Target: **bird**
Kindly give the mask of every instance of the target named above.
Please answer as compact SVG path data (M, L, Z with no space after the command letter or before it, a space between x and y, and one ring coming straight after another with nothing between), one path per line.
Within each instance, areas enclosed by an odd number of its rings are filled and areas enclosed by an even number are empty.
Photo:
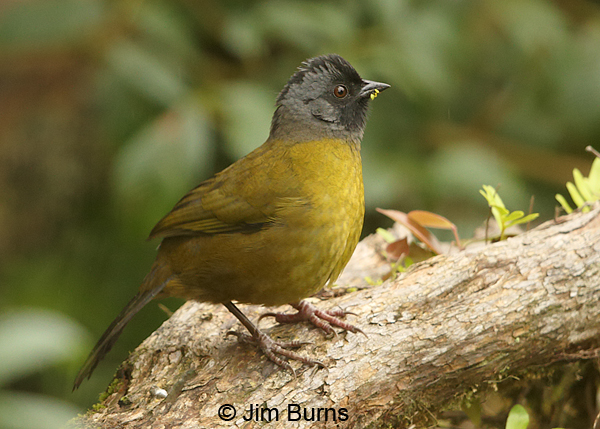
M75 378L73 390L77 389L85 378L89 378L100 361L110 350L129 321L154 298L175 297L224 305L250 332L246 334L274 363L291 370L288 359L311 365L323 363L289 350L304 344L296 340L288 343L274 341L251 322L234 302L275 306L290 303L298 312L294 314L266 313L282 324L308 320L328 333L334 332L333 326L356 333L363 331L340 319L348 313L342 310L322 311L305 299L336 280L352 255L362 232L365 208L360 149L366 123L369 104L388 84L363 79L349 62L336 53L310 58L301 64L278 95L268 137L265 143L193 189L177 202L172 210L158 222L149 235L149 239L162 238L156 258L138 291L102 335Z

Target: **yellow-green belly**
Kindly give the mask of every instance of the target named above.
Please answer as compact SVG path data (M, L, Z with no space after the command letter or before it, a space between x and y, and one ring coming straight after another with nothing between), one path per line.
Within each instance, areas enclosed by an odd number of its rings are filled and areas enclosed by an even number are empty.
M364 200L361 162L358 148L337 140L328 140L324 142L309 142L286 147L285 159L293 165L292 171L279 170L274 166L276 173L266 186L277 186L279 195L285 193L285 186L295 187L294 198L288 201L284 198L280 201L274 222L259 232L218 234L206 236L166 238L161 245L157 261L168 266L171 277L163 292L168 295L213 302L235 301L268 305L277 305L297 301L315 293L327 283L335 281L350 258L361 234L364 214Z

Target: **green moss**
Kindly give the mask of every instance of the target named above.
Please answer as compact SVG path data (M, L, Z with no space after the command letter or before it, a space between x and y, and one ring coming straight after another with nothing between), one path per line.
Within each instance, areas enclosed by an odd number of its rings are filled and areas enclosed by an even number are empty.
M117 376L112 381L108 387L105 392L101 393L99 396L99 402L101 403L105 401L108 397L119 390L123 384L123 379L122 379Z
M132 401L127 397L129 396L123 396L118 402L120 406L128 406L132 404Z
M92 406L92 410L95 412L98 412L106 408L106 407L107 406L102 403L97 403Z

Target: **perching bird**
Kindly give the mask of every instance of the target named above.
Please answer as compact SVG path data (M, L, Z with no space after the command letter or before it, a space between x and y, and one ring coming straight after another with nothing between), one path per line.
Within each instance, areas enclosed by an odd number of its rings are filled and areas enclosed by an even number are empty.
M363 225L364 199L360 150L369 102L390 85L362 79L353 67L340 56L332 54L307 60L290 79L278 96L268 139L263 145L190 191L152 230L149 238L162 238L156 259L137 293L107 329L90 354L75 380L74 389L88 376L111 348L130 319L153 298L171 296L223 304L246 326L256 343L273 362L291 369L282 356L311 364L320 362L299 355L285 348L299 345L277 343L253 325L232 301L272 306L290 303L299 311L293 315L275 315L279 323L307 320L332 333L331 325L358 332L357 328L339 319L343 311L323 312L302 299L319 291L324 285L335 281L349 260L358 242Z

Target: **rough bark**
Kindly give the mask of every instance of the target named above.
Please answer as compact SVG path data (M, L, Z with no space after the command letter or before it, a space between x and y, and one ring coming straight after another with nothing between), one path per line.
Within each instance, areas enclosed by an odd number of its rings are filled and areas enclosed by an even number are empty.
M399 425L427 406L434 410L473 386L494 383L530 367L564 361L597 357L600 343L600 206L587 213L570 215L503 242L461 252L452 256L439 256L413 266L406 274L377 286L367 286L364 277L379 278L390 266L379 254L384 244L374 235L362 241L339 283L368 287L318 303L320 308L342 307L358 315L347 318L366 332L367 336L342 333L330 339L308 325L279 326L263 319L260 327L275 338L313 341L299 350L328 364L326 369L302 366L295 363L296 376L273 365L251 345L239 343L235 337L225 335L228 330L242 328L222 306L188 302L138 347L129 360L131 379L106 400L107 408L79 419L80 426L111 428L147 428L354 427ZM262 412L262 423L243 420L250 407L268 407L276 411ZM227 404L234 406L238 415L229 422L219 418L219 408ZM246 314L255 319L265 308L242 306ZM152 393L157 386L169 394L165 399ZM318 424L305 420L304 408L308 418L320 419Z

